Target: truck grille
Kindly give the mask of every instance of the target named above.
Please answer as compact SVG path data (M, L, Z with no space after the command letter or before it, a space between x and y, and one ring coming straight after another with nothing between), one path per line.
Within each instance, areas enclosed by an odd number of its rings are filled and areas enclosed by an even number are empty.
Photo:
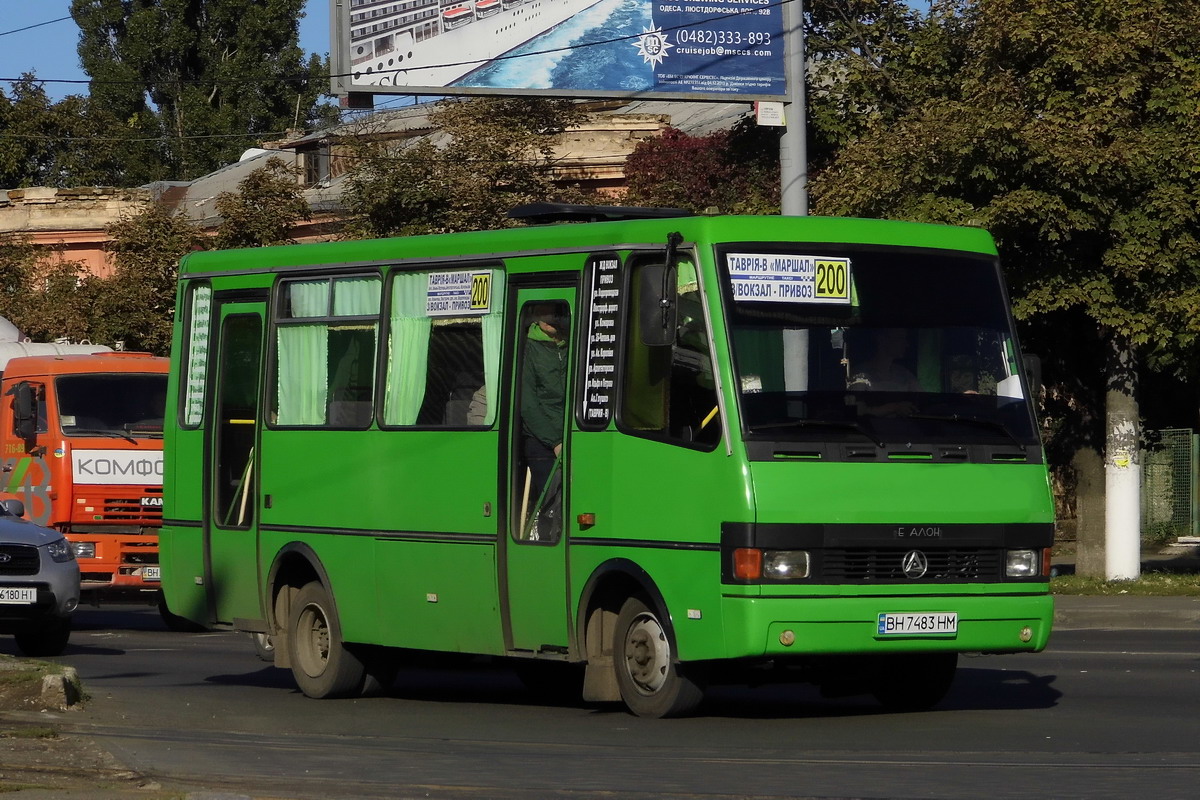
M141 496L116 498L108 497L89 501L85 506L78 506L75 511L77 521L88 523L101 522L117 523L124 522L140 524L154 524L161 523L162 515L162 506L142 506Z
M37 548L29 545L5 544L0 544L0 575L17 576L36 575L40 568L40 561Z
M856 548L852 549L828 549L821 552L821 579L826 583L911 582L964 582L1001 580L1003 575L1002 550L995 548L973 548L921 549L928 562L928 568L923 576L914 578L906 576L903 565L904 557L914 548Z

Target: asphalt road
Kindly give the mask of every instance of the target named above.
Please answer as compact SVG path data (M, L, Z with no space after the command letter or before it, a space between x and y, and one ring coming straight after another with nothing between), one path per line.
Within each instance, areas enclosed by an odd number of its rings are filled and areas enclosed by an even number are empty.
M919 714L884 714L868 698L825 699L808 686L728 687L713 689L697 717L679 720L642 720L619 709L551 704L530 694L509 670L485 661L473 660L407 669L385 698L314 702L296 692L289 674L257 660L246 637L231 633L183 634L165 631L152 609L82 610L69 651L60 660L77 668L92 699L84 710L61 715L67 729L90 735L128 766L170 785L268 797L677 798L771 797L960 798L985 793L990 798L1194 797L1200 781L1200 704L1196 697L1200 631L1062 630L1044 654L964 658L951 694L935 711ZM15 653L11 639L0 636L0 652Z

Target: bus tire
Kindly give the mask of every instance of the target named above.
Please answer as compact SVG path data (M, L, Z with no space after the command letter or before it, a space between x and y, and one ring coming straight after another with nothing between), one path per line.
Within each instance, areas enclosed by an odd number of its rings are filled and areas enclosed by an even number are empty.
M613 652L614 666L622 700L632 713L640 717L658 718L682 715L694 709L703 698L703 688L695 679L684 672L676 662L672 643L658 613L639 597L632 597L625 601L618 615L614 633Z
M343 643L339 622L329 593L321 583L314 581L301 588L292 603L289 624L288 646L293 675L298 687L306 696L316 699L345 697L358 695L365 680L365 663Z
M871 692L886 710L894 712L911 712L928 710L942 700L948 692L955 677L958 654L953 652L898 655L881 659L873 676Z

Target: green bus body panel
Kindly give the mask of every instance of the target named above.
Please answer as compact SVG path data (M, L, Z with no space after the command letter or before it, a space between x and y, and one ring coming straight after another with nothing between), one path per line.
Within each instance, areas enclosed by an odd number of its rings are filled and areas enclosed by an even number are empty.
M572 440L573 454L572 513L595 513L596 526L574 533L590 542L571 546L572 615L577 614L582 592L593 573L604 564L621 558L639 565L662 594L675 627L680 652L690 658L720 658L724 635L721 628L720 601L720 525L722 520L744 518L749 512L749 491L740 462L727 456L722 445L710 453L608 431L576 434ZM604 540L638 540L643 546L607 545ZM672 545L707 545L710 550L688 549ZM689 608L700 613L700 619L686 619Z
M949 649L959 651L1036 651L1046 646L1053 610L1046 584L730 585L721 584L721 523L924 524L1053 522L1053 507L1043 464L748 462L741 441L722 441L711 452L643 438L613 426L604 431L573 431L567 446L566 541L552 547L505 541L507 505L500 430L260 430L261 498L256 531L216 532L257 535L257 563L219 566L249 577L244 591L214 596L217 621L260 617L270 569L281 551L301 544L315 552L333 591L346 640L419 649L504 654L506 597L544 605L546 639L573 632L574 640L544 644L579 646L578 622L588 587L602 585L610 566L630 563L665 604L681 660ZM731 242L826 242L930 248L996 255L991 235L976 229L840 218L700 217L564 226L189 254L181 263L181 310L189 280L209 279L215 291L271 287L278 274L326 267L385 272L393 263L502 263L509 277L540 272L574 278L590 253L661 248L674 230L696 246L697 266L712 312L713 356L724 391L723 410L736 415L726 324L721 315L713 245ZM210 623L204 573L204 432L168 426L162 554L164 593L173 613ZM876 629L879 613L957 611L960 629L954 637L882 638ZM530 574L566 569L566 595L545 593ZM182 313L176 323L171 391L176 398L186 336ZM505 587L505 563L520 547L522 583ZM580 527L579 514L595 514L595 525ZM779 641L784 630L796 634L790 648ZM738 419L720 421L738 436Z
M865 464L785 462L754 462L750 464L757 511L756 522L883 523L932 525L986 521L990 523L1052 523L1053 506L1045 468L1041 465L1004 464L888 463Z

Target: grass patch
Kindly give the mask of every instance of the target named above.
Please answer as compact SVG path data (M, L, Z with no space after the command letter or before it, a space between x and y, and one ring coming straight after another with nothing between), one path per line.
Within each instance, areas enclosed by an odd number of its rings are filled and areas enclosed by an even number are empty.
M53 728L41 726L34 726L26 728L18 728L10 730L0 730L0 738L21 739L54 739L58 737L58 732Z
M1075 575L1069 575L1051 578L1050 593L1061 595L1095 595L1102 596L1125 595L1150 596L1200 596L1200 574L1188 573L1144 572L1138 580L1124 581L1108 581L1101 578L1092 578Z

